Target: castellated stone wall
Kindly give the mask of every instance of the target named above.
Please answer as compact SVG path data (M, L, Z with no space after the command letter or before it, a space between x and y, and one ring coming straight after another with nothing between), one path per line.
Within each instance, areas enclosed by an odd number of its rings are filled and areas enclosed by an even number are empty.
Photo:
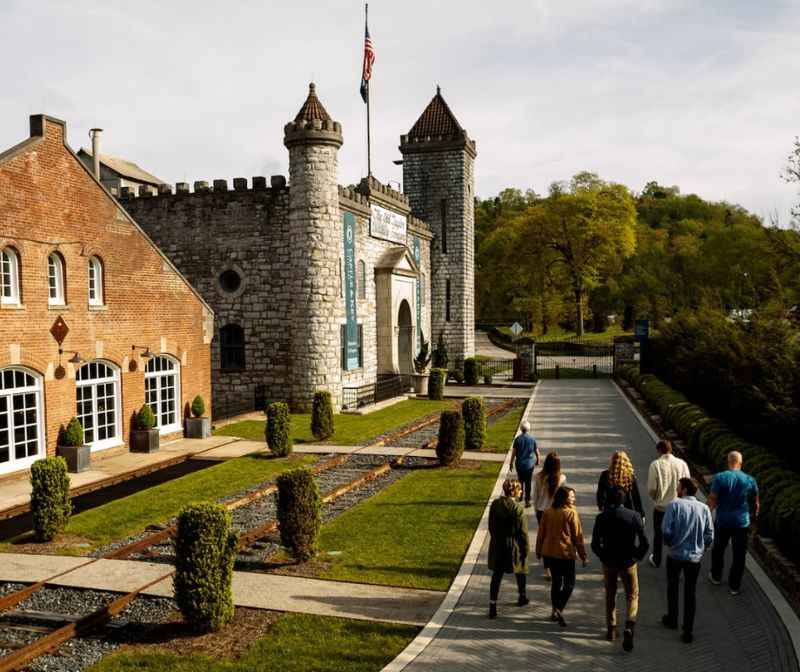
M474 352L474 158L465 147L443 145L439 150L432 142L420 152L412 145L401 146L404 156L403 170L404 188L414 215L428 222L435 237L431 243L432 291L431 305L432 343L436 343L440 333L444 334L451 360L472 356ZM446 320L446 295L448 278L450 282L450 320ZM445 229L447 251L443 250L443 225Z
M212 191L205 182L195 183L195 193L189 193L187 185L179 185L174 195L167 191L156 196L133 198L126 194L121 201L124 207L215 310L214 338L212 344L212 394L215 417L224 417L253 409L256 397L263 395L268 399L286 399L285 383L290 373L290 308L293 304L293 266L290 253L289 222L289 191L282 177L273 178L274 188L267 188L265 178L253 178L253 188L248 188L246 180L239 178L234 182L235 189L229 191L225 180L217 180ZM221 371L219 330L227 324L237 324L245 330L245 370ZM220 284L220 275L227 270L235 270L241 278L241 286L234 292L225 291Z

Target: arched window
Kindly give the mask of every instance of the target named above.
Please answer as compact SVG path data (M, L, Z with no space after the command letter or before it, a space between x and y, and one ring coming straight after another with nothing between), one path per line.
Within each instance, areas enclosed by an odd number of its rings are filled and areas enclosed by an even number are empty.
M12 247L6 247L0 253L0 303L16 305L20 303L20 288L19 257L17 252Z
M359 299L366 299L366 266L364 260L358 260L358 295Z
M104 282L103 265L101 261L98 257L94 256L89 259L88 266L88 287L89 305L99 306L104 304Z
M236 324L230 324L223 326L220 330L220 355L221 359L220 366L222 371L241 371L245 370L245 342L244 331L242 327Z
M77 416L84 429L84 442L94 450L100 450L122 443L120 404L119 368L108 362L96 360L85 363L76 373Z
M41 378L32 372L18 367L0 369L0 473L6 473L28 467L43 453L42 399L42 387Z
M65 305L65 275L63 259L59 253L53 252L48 257L48 303L51 305Z
M145 401L151 408L156 418L156 426L160 429L160 433L164 434L180 430L180 420L179 405L181 397L180 390L180 370L178 362L171 357L164 355L152 357L147 363L145 371Z

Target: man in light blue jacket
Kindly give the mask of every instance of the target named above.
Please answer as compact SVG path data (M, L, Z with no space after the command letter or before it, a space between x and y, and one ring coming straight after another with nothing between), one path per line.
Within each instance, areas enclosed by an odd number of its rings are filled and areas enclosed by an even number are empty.
M703 555L706 549L712 545L714 538L714 530L711 512L708 506L696 499L697 485L691 478L680 478L678 490L678 499L671 502L666 509L662 526L664 542L671 548L667 558L667 587L668 613L662 617L662 623L668 628L677 629L678 625L679 582L681 571L684 575L684 602L683 641L690 644L693 640L693 627L696 608L696 587Z

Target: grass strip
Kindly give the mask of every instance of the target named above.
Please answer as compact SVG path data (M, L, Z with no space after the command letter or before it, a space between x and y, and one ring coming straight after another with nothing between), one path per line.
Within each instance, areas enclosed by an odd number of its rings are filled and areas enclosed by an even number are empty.
M262 455L250 455L229 460L208 468L159 485L79 514L71 518L65 533L78 536L97 546L101 546L143 530L147 525L162 522L176 515L187 503L199 501L212 501L273 478L283 471L314 461L314 456L291 456L287 458L269 458Z
M360 445L371 439L397 429L429 414L451 408L454 402L448 400L438 401L411 399L365 415L343 414L335 414L334 419L335 435L325 443L335 445ZM215 431L215 435L232 436L259 441L264 441L265 421L248 420L230 424ZM319 443L312 435L310 429L310 414L292 414L291 419L292 436L295 443Z
M243 656L235 660L214 658L203 656L128 650L109 655L90 668L88 672L160 672L166 670L174 672L309 672L375 672L381 669L399 653L418 632L418 627L308 615L284 614L277 621L266 636L256 641Z
M457 572L477 526L500 469L497 463L466 463L456 468L423 469L413 472L376 495L362 502L323 527L320 542L321 558L327 565L320 578L325 578L423 589L446 590Z
M490 418L485 440L482 451L486 452L503 453L507 452L515 435L525 409L525 406L514 407L500 418L494 421Z

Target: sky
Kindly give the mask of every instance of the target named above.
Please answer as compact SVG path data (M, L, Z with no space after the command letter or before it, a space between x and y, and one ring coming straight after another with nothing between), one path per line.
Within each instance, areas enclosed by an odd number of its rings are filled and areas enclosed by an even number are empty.
M800 3L795 0L591 0L402 0L370 2L370 31L377 51L371 87L373 174L384 182L402 180L398 137L409 130L434 94L437 83L458 120L477 143L476 194L485 199L510 186L546 194L549 185L586 169L639 192L650 179L708 199L738 203L768 221L773 212L786 225L790 207L800 196L779 178L800 127ZM104 128L102 152L132 160L167 182L288 174L288 155L283 143L283 126L297 114L312 80L329 114L343 125L344 144L339 154L339 183L357 183L366 172L366 113L358 92L363 52L363 3L346 0L277 2L272 0L132 2L73 0L0 0L0 82L0 151L28 137L28 115L42 112L66 120L72 149L89 145L88 129Z

